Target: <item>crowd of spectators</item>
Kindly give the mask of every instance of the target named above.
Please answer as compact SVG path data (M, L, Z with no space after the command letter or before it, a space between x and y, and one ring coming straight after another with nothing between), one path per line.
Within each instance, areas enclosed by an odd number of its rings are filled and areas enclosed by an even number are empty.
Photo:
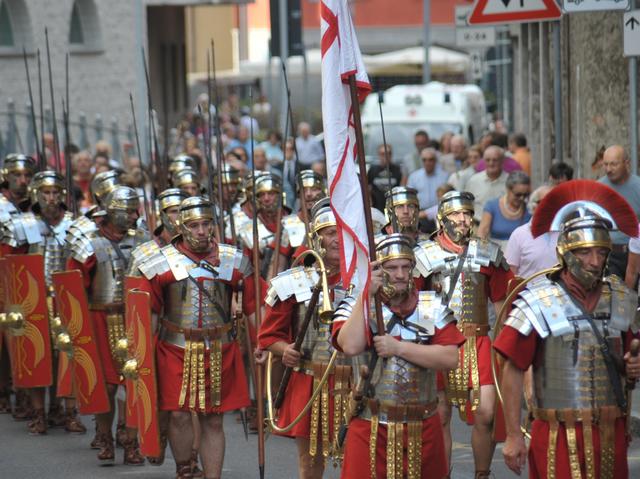
M476 235L501 243L509 263L517 274L524 275L555 262L554 255L540 254L555 245L556 234L548 234L535 239L531 237L530 221L534 208L553 187L573 178L573 169L565 162L554 160L544 183L532 190L531 171L533 162L526 137L523 133L505 134L494 130L481 137L477 144L469 145L463 135L448 133L435 140L424 129L414 133L414 149L402 158L394 158L392 146L380 144L377 148L377 158L369 163L367 177L373 207L384 211L385 193L394 186L405 185L417 189L420 206L420 225L423 232L430 233L436 229L435 217L439 198L449 190L469 191L475 196ZM278 130L264 130L258 119L261 113L268 112L268 103L258 103L253 115L232 95L221 107L219 112L222 149L227 164L246 174L254 165L257 170L268 170L282 177L286 204L291 208L295 201L295 173L301 169L311 168L326 175L323 145L306 120L297 124L295 139L292 134L285 138ZM89 190L91 179L96 173L118 167L125 170L125 180L132 186L141 189L150 182L131 145L124 144L122 165L113 161L111 147L107 142L99 141L91 151L71 148L61 154L61 161L71 157L75 183L79 191L81 210L90 207L92 200ZM632 174L628 155L620 145L603 148L596 153L591 176L602 175L597 179L619 192L629 201L636 213L640 215L640 178ZM169 148L170 156L183 153L193 156L202 179L208 175L204 141L209 115L215 112L206 108L208 97L201 95L198 106L178 125L174 143ZM640 270L640 240L631 240L618 232L613 234L614 247L609 260L610 271L634 284ZM56 164L52 152L53 138L45 136L50 166ZM217 167L217 140L213 134L211 151L213 163Z

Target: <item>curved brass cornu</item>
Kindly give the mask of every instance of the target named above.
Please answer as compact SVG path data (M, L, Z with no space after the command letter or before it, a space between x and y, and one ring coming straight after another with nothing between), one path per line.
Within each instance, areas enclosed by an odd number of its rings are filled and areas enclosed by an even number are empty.
M266 379L266 385L268 412L268 424L274 432L285 434L290 431L302 420L309 410L315 400L320 394L323 386L327 382L338 354L335 350L330 359L326 369L311 397L305 406L291 423L284 427L277 427L274 417L273 402L271 387L272 359L272 353L268 352Z
M292 265L292 268L300 264L305 257L309 256L313 256L318 263L321 275L322 293L323 297L322 301L322 305L319 312L319 317L320 321L326 324L331 324L332 320L333 310L330 299L329 292L326 266L321 255L311 248L301 253L294 261Z
M494 327L494 334L493 341L495 341L502 328L502 324L506 315L507 309L515 297L520 291L522 287L534 279L538 277L558 271L561 267L557 264L556 266L542 270L526 278L519 282L505 298L504 302L497 315ZM503 398L499 383L496 367L496 351L492 347L490 356L491 360L491 370L498 398L501 404L504 404ZM531 437L528 431L521 425L521 430L526 437L530 439Z

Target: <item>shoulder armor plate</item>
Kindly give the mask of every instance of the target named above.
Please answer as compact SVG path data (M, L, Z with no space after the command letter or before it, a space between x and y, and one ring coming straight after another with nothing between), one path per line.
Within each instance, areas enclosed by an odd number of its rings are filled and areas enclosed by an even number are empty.
M320 278L315 268L299 266L287 270L280 273L270 281L270 285L267 292L267 304L273 306L277 300L284 301L294 295L297 303L303 303L307 301L311 298L313 288L316 285Z
M160 247L154 239L138 246L132 250L129 269L127 275L132 276L140 275L138 267L159 252Z

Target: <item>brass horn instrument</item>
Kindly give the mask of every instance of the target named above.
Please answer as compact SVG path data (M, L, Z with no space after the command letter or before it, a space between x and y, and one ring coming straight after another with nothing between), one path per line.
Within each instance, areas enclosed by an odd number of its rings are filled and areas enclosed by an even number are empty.
M322 294L322 304L319 311L319 320L325 324L331 324L332 320L333 310L330 298L329 291L326 266L321 255L312 249L308 249L299 255L292 264L292 268L303 262L304 258L310 255L314 257L318 264L321 276Z

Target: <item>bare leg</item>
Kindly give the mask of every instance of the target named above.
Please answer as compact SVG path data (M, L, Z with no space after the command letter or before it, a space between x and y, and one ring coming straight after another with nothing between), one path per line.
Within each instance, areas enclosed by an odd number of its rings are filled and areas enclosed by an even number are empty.
M480 387L480 405L474 414L474 422L471 439L475 465L475 468L477 472L490 470L492 460L495 448L495 443L492 437L492 432L496 395L495 386L491 385L485 385Z
M450 470L451 467L451 462L452 440L450 425L452 412L452 407L446 397L445 391L438 391L438 413L441 421L443 432L443 436L446 456Z
M117 415L118 419L117 420L118 424L125 424L126 422L126 403L123 399L118 399L117 402L118 407L117 408Z
M107 384L107 392L110 403L110 410L108 413L96 414L96 422L97 438L99 438L99 451L97 456L99 461L103 464L112 464L115 457L114 444L111 430L114 416L115 398L117 387L117 385Z
M196 472L196 470L199 466L198 451L200 450L201 442L201 431L200 422L197 413L191 411L191 417L193 426L194 434L192 448L192 462L193 471Z
M200 414L199 417L201 428L201 437L200 456L204 471L205 478L212 479L217 479L221 477L223 463L225 451L225 439L223 425L223 415L219 414Z
M322 479L324 468L324 459L320 453L314 458L309 455L309 438L296 438L296 442L298 450L298 461L299 479Z
M96 421L96 425L98 433L105 434L112 437L112 427L114 415L115 401L115 396L117 388L117 385L107 384L107 393L109 398L110 406L110 411L107 413L95 414Z
M180 411L172 411L170 415L169 424L169 440L172 452L175 459L176 463L188 463L191 455L191 449L193 442L193 426L190 412Z
M38 410L39 409L45 409L45 388L33 388L29 390L31 398L32 405L34 409Z

